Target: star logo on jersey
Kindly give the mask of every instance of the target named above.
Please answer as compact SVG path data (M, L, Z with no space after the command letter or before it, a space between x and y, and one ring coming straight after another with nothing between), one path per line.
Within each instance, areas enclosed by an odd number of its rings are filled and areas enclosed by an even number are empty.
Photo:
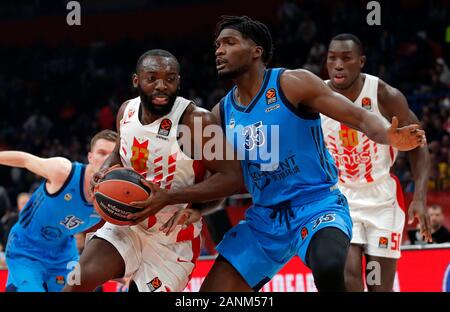
M364 97L361 101L362 107L366 109L367 110L371 110L372 107L371 103L371 99L368 97Z
M266 101L267 105L269 105L275 103L277 101L276 90L273 88L271 88L267 90L266 95Z
M65 219L60 222L60 224L67 228L69 230L75 229L76 228L85 222L81 220L81 219L73 215L68 215L70 216L66 216Z
M172 121L171 120L166 118L161 121L160 126L158 131L158 135L167 136L169 135L172 125Z
M64 196L64 200L66 201L70 201L72 198L72 194L70 193L66 193Z

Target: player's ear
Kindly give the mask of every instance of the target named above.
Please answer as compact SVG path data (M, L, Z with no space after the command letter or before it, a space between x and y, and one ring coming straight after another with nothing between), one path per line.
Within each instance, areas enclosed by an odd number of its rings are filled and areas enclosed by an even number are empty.
M88 161L90 164L93 156L92 152L88 152Z
M263 48L260 46L255 46L254 49L254 58L256 59L260 57L262 57L263 53Z
M134 73L132 77L132 83L134 88L138 88L138 77L136 73Z
M364 67L366 60L366 56L364 55L363 54L360 58L360 68L362 69Z

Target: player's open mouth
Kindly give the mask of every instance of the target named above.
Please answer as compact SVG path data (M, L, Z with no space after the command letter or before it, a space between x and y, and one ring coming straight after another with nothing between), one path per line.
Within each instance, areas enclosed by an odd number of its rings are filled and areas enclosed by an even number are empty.
M341 74L336 74L338 75L335 75L333 79L335 83L340 84L344 82L345 80L345 76Z
M167 104L169 100L168 96L156 96L152 97L152 103L158 105L163 105Z

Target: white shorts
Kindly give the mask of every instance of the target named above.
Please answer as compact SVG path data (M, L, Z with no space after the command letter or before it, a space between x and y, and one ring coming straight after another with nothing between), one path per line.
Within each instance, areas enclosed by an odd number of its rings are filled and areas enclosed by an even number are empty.
M188 283L200 251L200 235L191 240L167 244L163 244L158 240L158 236L150 235L136 226L119 226L106 222L104 226L97 231L94 235L111 243L118 251L124 260L125 264L125 273L124 277L131 277L140 292L179 292L183 291Z
M401 257L400 248L405 219L405 208L401 186L396 177L391 176L377 184L358 188L348 188L340 184L339 187L341 191L346 197L348 201L350 209L350 213L353 223L353 235L351 243L361 245L366 255L397 259Z

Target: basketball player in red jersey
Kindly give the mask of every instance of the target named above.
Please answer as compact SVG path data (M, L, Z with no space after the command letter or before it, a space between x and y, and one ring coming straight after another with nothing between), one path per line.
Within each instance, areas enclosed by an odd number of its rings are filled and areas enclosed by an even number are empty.
M362 255L366 255L366 282L368 291L392 291L398 259L400 255L400 247L405 218L402 190L397 178L389 173L398 151L390 146L377 144L361 133L322 114L322 126L327 146L335 160L339 171L339 188L347 198L353 223L353 235L345 269L345 280L347 291L364 291L362 273ZM331 40L327 58L327 67L330 79L327 83L332 90L345 96L350 100L368 110L384 117L387 125L394 115L398 117L400 127L411 123L418 124L418 119L410 109L403 94L377 77L361 73L365 60L361 41L353 34L339 34ZM422 234L429 242L431 238L430 223L426 208L426 197L429 168L429 156L426 144L408 152L415 183L414 197L409 207L408 213L410 223L416 216L419 220ZM367 275L374 269L379 269L378 273ZM375 261L372 266L367 264L371 261Z
M171 53L163 50L150 50L142 55L137 62L136 73L133 78L133 84L140 96L125 102L121 107L117 117L117 129L120 135L113 152L103 165L93 184L93 186L107 169L117 164L132 168L146 177L146 182L151 189L151 194L147 201L133 204L143 208L141 212L131 215L136 224L132 226L117 226L107 222L93 237L88 243L80 259L81 279L79 285L66 286L65 291L91 291L97 286L109 280L123 277L133 279L129 289L142 292L167 291L183 291L187 284L200 251L200 235L202 224L200 219L184 228L179 226L169 234L161 231L164 224L180 209L189 209L186 203L202 203L223 198L241 190L243 185L240 163L236 161L217 160L203 155L205 141L201 133L199 143L195 139L206 126L218 124L213 114L195 106L192 102L177 95L180 86L179 63ZM179 129L187 127L191 134L192 149L180 144ZM220 139L222 132L216 132L216 139ZM204 179L207 171L211 175Z

